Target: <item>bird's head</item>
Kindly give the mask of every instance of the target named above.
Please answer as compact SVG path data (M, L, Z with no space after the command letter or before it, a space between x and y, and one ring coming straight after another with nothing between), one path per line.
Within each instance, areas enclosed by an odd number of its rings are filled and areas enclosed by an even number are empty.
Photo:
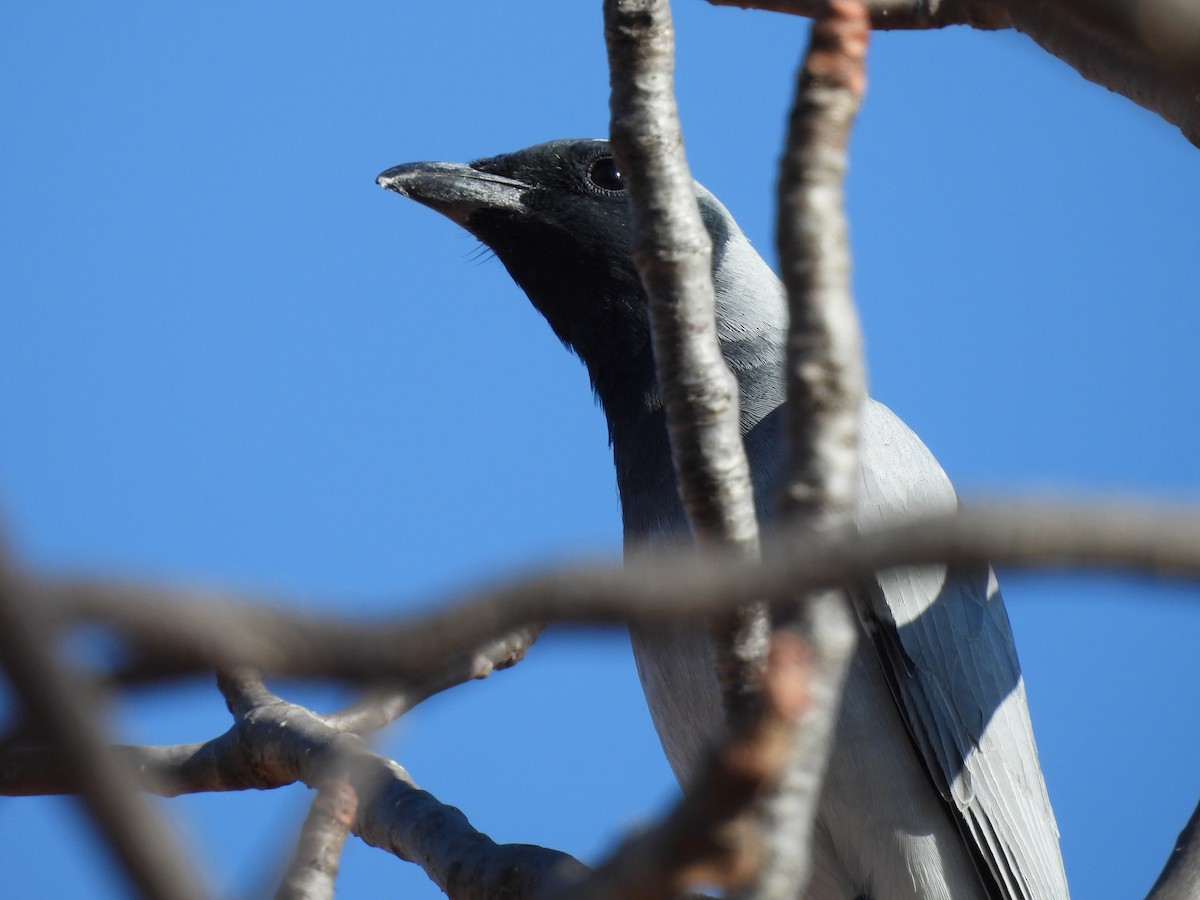
M593 368L594 358L606 355L596 339L610 342L617 334L639 346L646 336L644 293L629 253L629 215L622 181L607 142L596 140L560 140L466 164L417 162L390 168L378 177L377 183L446 215L492 249L558 336Z
M525 149L464 164L439 162L408 163L386 170L376 183L446 215L492 249L557 335L585 363L598 396L612 420L619 407L657 397L644 290L630 252L631 214L609 142L591 139L565 139L539 144ZM763 344L750 338L778 330L783 318L776 281L750 246L725 208L701 186L695 185L701 215L713 242L713 262L726 356L736 344Z

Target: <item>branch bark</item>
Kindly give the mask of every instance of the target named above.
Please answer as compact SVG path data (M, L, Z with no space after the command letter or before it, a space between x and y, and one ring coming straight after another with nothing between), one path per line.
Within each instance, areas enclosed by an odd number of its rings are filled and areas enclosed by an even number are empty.
M1161 874L1149 893L1147 900L1192 900L1200 895L1200 805L1198 805L1181 833Z
M511 667L521 661L539 633L540 627L535 625L519 629L488 644L475 653L453 659L440 669L432 672L415 683L396 690L378 692L351 707L324 717L325 722L335 729L361 735L365 735L381 728L400 717L430 697L470 680L486 678L494 671Z
M255 665L274 675L339 678L372 684L425 677L450 658L467 654L531 622L583 625L635 623L657 625L718 615L759 598L781 605L791 604L797 594L843 584L882 569L928 564L1020 566L1026 568L1134 570L1166 577L1200 579L1200 509L1092 504L1070 506L1010 503L977 508L835 540L822 536L797 544L806 534L784 530L770 538L763 562L666 552L622 568L614 565L564 567L489 588L456 600L428 604L429 614L362 624L288 611L244 595L89 580L13 576L12 583L24 603L40 606L61 628L74 623L101 623L132 644L135 653L145 646L180 657L172 674Z
M1186 139L1200 147L1200 7L1185 0L1047 0L868 0L872 29L924 29L963 24L982 29L1014 28L1026 34L1048 52L1063 60L1087 79L1120 94L1178 126ZM824 0L708 0L709 4L761 9L813 17L819 11Z
M141 794L133 774L110 749L95 703L96 688L66 669L54 656L54 634L41 619L39 607L30 604L10 574L7 562L0 554L0 662L23 707L26 723L48 744L50 768L78 793L100 836L108 843L132 884L142 896L156 900L199 900L205 893L198 873L192 868L163 816Z
M584 622L655 621L713 613L755 595L791 604L797 590L841 583L876 569L947 561L966 565L991 559L1001 563L1064 567L1135 568L1156 574L1200 579L1200 514L1147 508L1136 514L1118 507L1030 507L974 511L859 536L841 545L819 539L798 549L786 534L779 545L795 548L791 555L770 554L762 565L676 556L673 565L570 572L524 581L414 622L358 628L317 622L331 655L315 661L300 654L292 669L316 675L315 662L335 662L334 670L350 672L335 654L346 653L373 666L414 671L421 648L433 648L434 658L482 644L478 632L507 633L522 619ZM229 733L207 744L162 748L122 748L119 754L145 768L145 787L164 793L274 787L301 778L314 785L328 775L323 764L331 759L352 762L351 782L363 800L355 830L366 841L418 862L453 896L492 896L561 887L582 877L582 865L554 851L522 845L498 846L472 828L462 814L417 789L403 768L373 754L359 738L339 732L305 709L268 697L252 678L225 687L238 720ZM174 605L181 598L148 593L125 607L126 594L75 583L67 590L52 582L12 578L23 604L52 604L61 626L85 610L90 617L111 613L110 627L152 641L159 640L164 621L180 627L208 653L225 657L281 639L273 660L287 670L289 655L315 642L306 619L228 605L198 610ZM46 793L74 789L44 747L7 748L0 756L0 794ZM1193 841L1186 838L1176 856L1194 857Z
M751 555L757 552L758 531L750 477L739 428L737 385L721 354L716 332L711 240L702 222L685 154L673 89L674 35L667 0L606 0L604 7L611 87L610 139L626 187L633 223L632 252L649 299L649 313L657 372L680 490L693 530L700 541L728 544Z
M344 779L332 779L320 787L300 832L296 854L275 895L275 900L332 900L341 852L347 835L357 813L358 799L353 787Z
M758 530L751 479L740 430L737 383L722 357L716 330L711 241L701 219L685 154L673 87L674 35L668 0L604 0L605 33L610 69L611 143L626 186L633 224L632 253L646 291L658 384L661 392L677 481L693 534L701 545L730 547L748 558L758 557ZM764 662L768 627L765 609L756 604L727 613L711 624L717 673L728 714L734 715L753 703Z
M788 463L781 504L790 526L811 536L848 534L860 482L859 423L866 392L860 331L850 283L850 256L843 191L850 131L866 87L865 59L869 30L865 6L857 0L832 0L816 18L798 76L778 182L777 246L790 309L787 354ZM799 896L810 878L812 830L841 704L842 689L858 636L846 593L839 587L812 592L776 621L798 630L815 656L810 702L800 717L783 783L763 804L765 859L754 884L742 896L748 900Z

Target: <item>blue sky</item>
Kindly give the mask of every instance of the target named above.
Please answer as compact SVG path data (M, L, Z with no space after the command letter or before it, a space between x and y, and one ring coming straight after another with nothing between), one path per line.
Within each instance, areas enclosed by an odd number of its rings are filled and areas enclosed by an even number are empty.
M496 261L472 261L474 242L450 223L373 185L379 170L414 159L466 160L557 137L605 134L608 89L598 4L360 3L317 9L274 3L204 5L43 3L14 6L0 31L0 90L6 138L0 144L0 511L10 546L31 565L268 590L311 608L362 614L414 609L544 561L619 553L619 516L604 428L580 366L564 352ZM853 142L848 201L872 389L925 439L966 496L1024 492L1200 501L1200 434L1195 419L1200 174L1195 150L1167 123L1083 79L1018 34L953 31L875 36L868 98ZM1115 899L1145 894L1200 794L1194 748L1200 740L1200 608L1192 590L1149 580L1002 575L1074 896ZM623 636L547 635L518 668L436 699L387 733L381 747L496 840L543 843L593 860L622 830L662 808L675 790L648 721ZM770 259L773 169L806 22L682 1L678 5L680 102L692 171L725 202ZM262 894L305 811L306 790L166 800L223 897ZM68 800L0 801L0 862L12 897L123 897L123 888ZM208 738L228 725L216 690L201 683L142 694L115 710L122 740L160 743ZM341 896L440 896L416 868L351 841L344 859ZM337 692L281 687L288 696L329 707Z

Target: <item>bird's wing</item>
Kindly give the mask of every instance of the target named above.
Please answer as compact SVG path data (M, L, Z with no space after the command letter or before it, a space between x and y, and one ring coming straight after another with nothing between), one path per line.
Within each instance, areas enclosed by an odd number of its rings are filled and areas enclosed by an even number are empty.
M896 700L933 781L943 795L982 866L992 874L998 900L1058 900L1068 895L1058 844L1058 833L1039 765L1021 675L1007 614L993 572L988 568L963 569L930 566L880 572L858 606ZM953 511L958 501L949 480L921 441L887 407L869 400L863 423L863 483L856 523L863 531L916 515Z

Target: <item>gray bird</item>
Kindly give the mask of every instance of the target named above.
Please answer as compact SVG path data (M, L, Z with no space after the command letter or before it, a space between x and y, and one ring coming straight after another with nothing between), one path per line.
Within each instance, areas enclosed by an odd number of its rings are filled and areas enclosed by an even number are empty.
M932 566L880 573L870 587L862 639L850 672L815 829L813 874L806 900L1057 900L1068 897L1056 826L1040 769L1011 630L994 575L987 567L954 570ZM687 532L685 514L677 491L651 349L645 294L629 252L630 215L610 146L600 140L560 140L466 164L412 163L388 169L377 183L444 214L492 249L562 342L582 359L607 420L628 547ZM697 183L695 190L704 224L712 237L718 328L723 355L739 383L741 427L750 463L760 520L770 520L781 473L786 309L782 286L717 199ZM723 721L709 642L703 628L631 629L634 654L655 727L678 780L685 783ZM915 515L952 511L958 501L948 478L918 438L889 409L870 399L862 411L862 480L855 524L863 530Z

